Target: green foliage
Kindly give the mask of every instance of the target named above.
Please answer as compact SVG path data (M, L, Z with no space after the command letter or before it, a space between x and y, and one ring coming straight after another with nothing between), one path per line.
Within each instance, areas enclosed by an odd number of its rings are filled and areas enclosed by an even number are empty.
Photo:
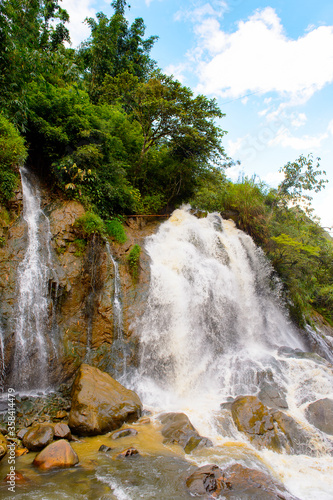
M74 255L77 257L81 257L84 253L86 249L87 243L86 239L78 238L74 240L74 245L76 246L76 250Z
M130 272L132 276L135 281L138 277L139 269L140 256L141 252L141 247L137 244L135 244L131 249L129 254L127 258L128 263Z
M90 212L86 212L86 213L75 221L75 225L76 227L84 237L88 237L94 234L104 235L105 231L105 227L103 221L99 216L94 213Z
M12 198L15 189L18 183L18 167L22 165L27 155L27 151L24 142L24 140L13 125L0 113L0 202L5 204Z
M107 235L112 237L113 238L119 243L123 244L127 241L127 237L126 233L122 224L119 220L115 219L108 221L105 222L105 226Z

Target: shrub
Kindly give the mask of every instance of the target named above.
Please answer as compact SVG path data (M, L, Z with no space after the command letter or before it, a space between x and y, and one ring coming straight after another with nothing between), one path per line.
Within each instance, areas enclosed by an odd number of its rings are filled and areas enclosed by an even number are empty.
M121 243L125 243L127 240L127 236L125 231L124 228L119 220L115 219L108 221L105 222L106 233L110 236L114 238L117 242Z
M84 237L89 236L93 234L97 234L104 235L105 231L105 226L103 220L99 216L92 212L87 212L75 221L75 225L80 231Z
M127 258L130 272L133 278L136 279L138 278L139 264L140 256L141 252L141 248L139 245L135 244L132 248Z

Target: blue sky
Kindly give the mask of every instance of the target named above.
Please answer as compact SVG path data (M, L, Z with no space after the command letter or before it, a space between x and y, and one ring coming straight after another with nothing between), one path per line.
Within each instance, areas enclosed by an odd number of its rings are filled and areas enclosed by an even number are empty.
M242 171L249 176L255 174L270 185L276 186L281 179L280 168L286 163L309 153L321 158L320 164L330 182L322 193L314 195L313 205L324 226L333 226L333 3L329 0L266 0L227 0L223 1L189 0L133 0L128 15L129 21L142 16L147 27L146 34L159 36L151 54L163 71L174 76L195 91L217 99L221 109L226 115L221 121L220 126L229 133L224 138L225 151L235 160L240 160L241 165L233 167L226 172L234 181ZM89 29L82 23L85 17L93 16L100 10L110 17L113 12L109 2L102 0L62 0L62 6L68 10L71 18L70 28L73 47L89 36Z

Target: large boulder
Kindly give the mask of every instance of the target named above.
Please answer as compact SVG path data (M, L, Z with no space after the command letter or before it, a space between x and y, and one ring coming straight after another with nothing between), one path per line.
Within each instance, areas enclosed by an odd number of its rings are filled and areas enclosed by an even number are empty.
M309 443L309 438L299 424L293 419L284 413L278 410L269 409L255 396L244 396L236 398L231 407L232 416L238 430L244 433L255 447L259 449L266 448L271 449L277 452L285 452L289 454L314 454Z
M54 433L54 428L50 425L40 424L36 424L31 427L24 435L22 440L25 447L31 451L38 451L44 448L53 441Z
M298 500L289 494L282 484L274 480L268 475L258 470L248 468L239 464L235 464L223 470L216 465L209 464L198 468L187 478L186 485L192 496L198 496L206 499L217 498L233 499L238 498L256 500Z
M37 467L44 470L59 467L70 467L76 465L79 461L77 454L75 452L66 439L62 439L52 443L42 450L34 459L33 464Z
M121 427L124 422L132 422L138 419L141 415L142 409L142 405L140 400L136 393L127 389L109 375L96 368L86 364L82 364L75 379L72 390L72 399L71 408L69 416L69 426L74 434L85 436L103 434Z
M186 453L189 453L198 446L212 446L212 442L207 438L200 436L199 434L190 421L186 414L182 413L166 413L159 416L159 419L163 426L161 431L164 438L164 442L178 444L183 447Z
M310 423L320 430L328 434L333 435L333 399L325 398L310 404L306 410L306 417Z

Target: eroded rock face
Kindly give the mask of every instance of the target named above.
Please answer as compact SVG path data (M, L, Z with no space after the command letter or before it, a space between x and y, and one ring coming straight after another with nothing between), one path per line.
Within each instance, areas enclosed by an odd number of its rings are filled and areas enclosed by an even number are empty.
M200 436L197 431L191 423L188 417L183 413L166 413L159 416L159 419L163 426L161 432L165 439L164 442L178 444L183 447L186 453L190 453L194 449L199 446L212 446L212 442L207 438Z
M26 432L23 437L23 445L31 451L38 451L44 448L53 441L54 433L54 428L50 425L39 425L35 425Z
M231 407L232 416L238 430L245 433L254 446L259 449L266 448L279 452L285 451L290 454L307 454L311 455L313 452L310 446L308 437L300 426L290 417L281 411L269 409L256 396L245 396L236 398Z
M70 467L75 465L79 462L79 458L67 440L62 439L52 443L42 450L35 458L33 462L33 465L41 469L45 470L53 468L62 467Z
M333 435L333 399L325 398L310 404L306 410L306 417L310 423L311 423L320 430L328 434Z
M69 426L74 434L83 436L103 434L121 427L124 422L132 422L138 419L141 415L142 409L142 405L140 400L136 393L127 389L115 380L109 375L94 367L84 364L82 364L79 370L73 385L72 392L72 401L71 410L69 416Z

